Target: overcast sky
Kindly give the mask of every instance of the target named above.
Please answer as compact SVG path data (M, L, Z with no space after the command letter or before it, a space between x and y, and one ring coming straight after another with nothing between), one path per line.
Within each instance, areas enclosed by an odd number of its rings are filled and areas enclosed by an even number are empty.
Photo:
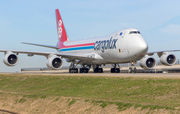
M121 30L127 28L135 28L139 30L145 39L148 43L149 47L149 51L156 51L176 49L180 49L180 6L179 8L180 0L145 0L147 1L139 0L108 0L110 1L102 0L77 0L79 1L71 0L13 0L0 0L0 49L16 50L39 51L44 51L53 52L56 50L39 47L24 45L19 42L28 42L42 44L52 45L56 45L58 40L56 30L55 9L59 8L66 30L70 40L74 40L108 35L118 30ZM8 67L3 64L4 53L0 53L0 58L2 58L2 61L0 61L0 72L5 72L9 71L12 72L16 71L20 71L20 68L46 67L46 58L42 56L27 57L27 55L19 54L19 64L14 67ZM180 59L180 52L176 52L177 58ZM64 62L65 67L68 64ZM153 56L158 59L157 55Z

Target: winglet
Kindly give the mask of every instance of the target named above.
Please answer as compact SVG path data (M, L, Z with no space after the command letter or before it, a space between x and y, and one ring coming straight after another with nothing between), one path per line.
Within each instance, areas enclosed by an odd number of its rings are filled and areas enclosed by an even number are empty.
M61 17L58 9L56 9L56 20L57 28L57 32L59 40L59 42L63 42L68 41L68 40L65 28Z

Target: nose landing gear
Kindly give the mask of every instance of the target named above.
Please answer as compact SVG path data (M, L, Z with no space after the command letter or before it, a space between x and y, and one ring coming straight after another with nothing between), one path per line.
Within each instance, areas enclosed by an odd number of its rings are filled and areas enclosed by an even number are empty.
M131 65L128 71L128 73L136 73L136 67L134 66L134 62L131 62Z

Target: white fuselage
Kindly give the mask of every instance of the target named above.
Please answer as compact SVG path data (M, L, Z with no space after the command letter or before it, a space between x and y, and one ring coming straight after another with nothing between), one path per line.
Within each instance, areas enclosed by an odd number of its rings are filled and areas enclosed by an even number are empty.
M108 36L104 37L88 39L80 40L76 41L72 41L64 42L63 44L65 47L59 50L59 52L74 53L79 53L94 54L100 59L96 59L92 61L84 61L83 64L111 64L118 63L135 62L143 58L146 54L148 50L148 46L146 42L140 33L137 29L124 29L126 30L119 31L112 34Z

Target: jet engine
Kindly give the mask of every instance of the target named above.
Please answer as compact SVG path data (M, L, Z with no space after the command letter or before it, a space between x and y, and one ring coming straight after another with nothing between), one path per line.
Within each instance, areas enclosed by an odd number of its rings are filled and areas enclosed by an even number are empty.
M163 65L168 66L174 65L176 62L176 56L172 54L170 54L167 52L164 53L160 55L159 53L158 56L160 57L160 61Z
M151 69L155 67L156 65L156 60L154 58L147 55L145 57L141 59L139 65L144 69Z
M15 66L18 62L18 57L15 53L11 52L6 52L6 53L3 60L4 64L6 64L8 66Z
M49 69L53 70L57 70L61 69L61 68L63 64L61 57L54 55L51 56L50 57L49 55L48 60L46 64Z

